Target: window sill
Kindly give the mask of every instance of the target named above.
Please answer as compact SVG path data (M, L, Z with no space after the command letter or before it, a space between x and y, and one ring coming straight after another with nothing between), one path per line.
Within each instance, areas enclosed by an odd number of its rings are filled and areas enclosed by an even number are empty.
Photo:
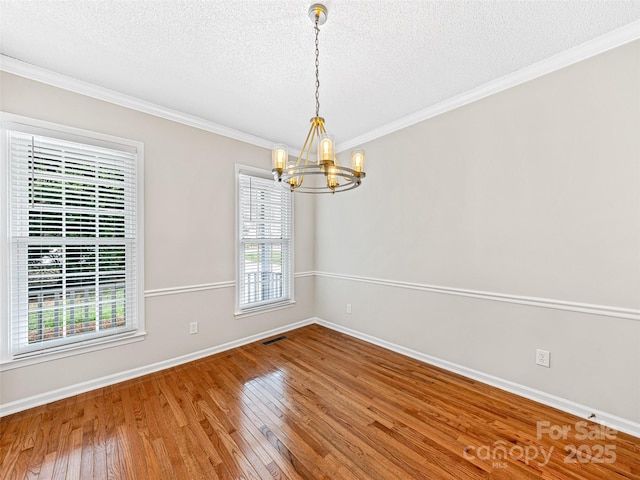
M144 340L146 336L146 332L135 332L121 335L110 338L96 340L96 343L73 346L70 346L64 349L45 353L38 353L28 356L23 356L13 359L9 359L0 363L0 372L46 362L77 355L137 342Z
M294 306L296 302L293 300L285 302L276 304L272 304L253 308L234 313L235 318L239 319L252 316L289 308Z

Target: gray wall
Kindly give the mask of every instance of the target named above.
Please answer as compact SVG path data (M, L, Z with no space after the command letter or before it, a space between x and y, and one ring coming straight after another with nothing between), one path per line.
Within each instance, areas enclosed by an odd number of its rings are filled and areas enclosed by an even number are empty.
M640 321L630 319L432 292L390 285L388 281L489 292L504 296L552 298L551 305L595 304L605 310L640 307L640 42L635 42L363 145L368 154L367 179L363 187L351 193L317 198L296 196L296 272L315 270L329 274L296 278L296 307L237 320L233 318L234 288L146 298L147 336L146 341L0 373L2 404L159 362L315 316L398 345L640 422ZM193 128L3 73L0 108L9 112L142 141L146 156L145 234L146 290L232 281L234 274L234 163L269 168L269 151ZM534 365L535 348L551 350L552 369ZM188 336L188 322L200 320L200 334ZM353 304L353 315L345 314L345 303ZM366 277L379 283L369 283L353 277Z
M145 289L150 290L234 281L235 209L235 163L270 169L271 151L194 128L8 74L1 73L0 109L6 112L145 142ZM105 376L117 374L212 347L312 317L314 305L314 276L298 277L295 284L296 303L294 307L239 319L234 318L234 287L146 298L146 328L148 335L145 341L10 370L0 373L0 405ZM308 247L313 241L313 201L306 197L296 197L295 202L295 272L314 270L313 249ZM189 335L188 323L195 320L199 321L199 335Z
M636 422L640 421L640 322L636 320L423 291L388 285L384 280L557 300L560 304L582 303L634 309L640 308L640 42L637 41L365 144L368 180L358 192L319 200L316 209L316 270L330 274L316 279L316 315L323 319L423 353L599 409ZM535 365L535 348L550 350L552 366L549 370ZM334 273L383 280L381 285L334 277ZM353 314L346 315L345 303L352 304Z

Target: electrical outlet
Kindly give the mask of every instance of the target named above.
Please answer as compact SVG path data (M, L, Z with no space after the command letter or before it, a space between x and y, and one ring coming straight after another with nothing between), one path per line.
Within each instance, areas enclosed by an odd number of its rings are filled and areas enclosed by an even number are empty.
M192 334L197 334L198 332L198 323L197 321L195 322L191 322L189 325L189 333Z
M550 368L550 352L545 350L537 349L536 352L536 364L547 368Z
M347 304L346 307L346 313L348 314L352 314L352 308L351 304Z

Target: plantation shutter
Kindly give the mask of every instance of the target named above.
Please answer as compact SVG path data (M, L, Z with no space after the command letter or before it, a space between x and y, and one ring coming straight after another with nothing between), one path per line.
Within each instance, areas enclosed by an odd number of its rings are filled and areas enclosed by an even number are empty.
M86 145L65 137L55 138L35 133L31 131L9 131L10 170L11 316L12 355L26 354L135 330L137 326L136 205L136 151L133 147L96 141ZM90 140L73 136L74 140Z
M241 310L290 300L292 296L292 199L291 193L279 187L270 179L239 173L239 260L238 285L239 305Z

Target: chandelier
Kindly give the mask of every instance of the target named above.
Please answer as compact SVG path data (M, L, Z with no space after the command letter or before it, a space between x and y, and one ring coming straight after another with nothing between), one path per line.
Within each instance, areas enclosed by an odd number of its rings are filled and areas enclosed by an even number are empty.
M319 114L319 50L318 45L319 26L326 22L328 12L326 7L321 4L314 4L309 9L308 15L314 24L315 36L315 116L310 119L311 125L301 151L297 159L289 159L287 146L280 144L274 145L272 155L272 170L275 180L291 192L297 191L305 193L332 193L350 190L360 186L365 175L364 168L365 152L361 150L351 151L351 168L337 164L338 160L334 152L335 147L333 136L327 133L325 129L325 120ZM316 151L316 158L313 157L314 146Z

